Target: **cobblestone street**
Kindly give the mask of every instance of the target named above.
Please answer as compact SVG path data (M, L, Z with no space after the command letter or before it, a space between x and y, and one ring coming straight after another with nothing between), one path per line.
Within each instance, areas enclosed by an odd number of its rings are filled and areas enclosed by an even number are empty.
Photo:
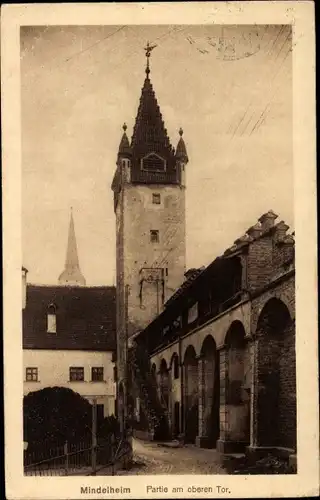
M118 471L118 474L129 475L179 474L227 474L220 462L219 455L216 450L210 449L202 449L192 445L188 445L183 447L170 447L152 442L147 442L133 439L133 455L135 466L129 471Z

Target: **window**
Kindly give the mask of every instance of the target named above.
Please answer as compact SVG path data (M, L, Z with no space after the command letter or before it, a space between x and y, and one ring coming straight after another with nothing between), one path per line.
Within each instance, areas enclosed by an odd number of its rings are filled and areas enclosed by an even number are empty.
M198 303L196 302L193 306L189 308L188 313L188 324L190 324L194 322L198 317Z
M150 241L153 243L158 243L159 241L159 231L157 230L151 230L150 233Z
M152 196L152 203L155 204L161 204L161 197L159 193L153 193Z
M91 374L92 374L92 378L91 376L92 381L103 381L104 370L103 367L92 367Z
M69 371L70 381L84 381L84 368L82 367L70 367Z
M117 368L116 365L113 369L113 379L115 383L117 380Z
M30 381L37 382L38 380L38 368L34 367L27 367L26 370L26 381Z
M145 157L141 160L141 166L142 170L143 170L151 172L165 172L166 168L166 164L165 160L156 154L155 153L151 153Z
M47 333L56 333L56 309L55 305L52 304L48 306L47 317Z

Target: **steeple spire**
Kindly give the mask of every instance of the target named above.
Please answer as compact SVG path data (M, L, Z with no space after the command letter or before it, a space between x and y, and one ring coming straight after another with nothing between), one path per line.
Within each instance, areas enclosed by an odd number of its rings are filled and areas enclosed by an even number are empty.
M65 268L59 277L59 285L79 286L82 285L83 287L86 283L85 279L80 270L76 240L74 224L73 213L72 206L71 209L70 220L68 238L66 259L65 264Z
M179 141L177 145L176 152L176 158L180 161L186 164L188 163L188 157L185 143L183 137L183 130L180 126L179 133L180 137Z
M150 68L149 60L151 55L152 50L158 46L156 45L151 46L148 41L147 44L147 45L144 49L146 53L147 63L146 68L146 72L147 78L149 78Z
M150 71L150 66L149 61L151 52L157 45L150 45L148 41L148 45L144 48L147 60L146 75L142 89L140 100L131 143L132 155L138 156L153 152L163 155L166 157L173 155L173 149L170 143L157 100L149 77Z
M131 153L130 145L129 142L128 137L126 132L127 128L127 127L126 123L124 123L122 128L123 130L123 134L120 143L118 153L118 158L119 156L124 157L130 157Z

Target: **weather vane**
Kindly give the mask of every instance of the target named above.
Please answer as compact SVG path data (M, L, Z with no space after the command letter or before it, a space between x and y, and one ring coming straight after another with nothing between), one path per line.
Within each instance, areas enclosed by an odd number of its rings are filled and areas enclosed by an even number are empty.
M150 72L149 65L149 60L152 50L158 46L156 45L150 45L149 42L147 42L147 46L145 47L144 48L146 54L147 60L147 64L146 73L148 74Z

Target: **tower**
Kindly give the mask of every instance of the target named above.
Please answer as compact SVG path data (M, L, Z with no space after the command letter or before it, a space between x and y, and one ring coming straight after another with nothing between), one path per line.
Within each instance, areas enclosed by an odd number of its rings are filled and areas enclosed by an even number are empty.
M60 275L58 279L60 285L73 286L85 286L86 282L84 277L81 272L79 264L74 224L72 209L71 210L70 221L68 237L67 250L65 265L65 269Z
M133 335L144 328L163 308L165 303L184 280L185 266L185 171L188 158L181 128L179 132L180 136L176 152L170 142L150 78L149 58L152 48L148 44L145 50L147 58L146 72L131 141L129 142L125 123L117 157L116 169L112 184L116 222L117 315L117 350L118 382L124 378L126 343Z

